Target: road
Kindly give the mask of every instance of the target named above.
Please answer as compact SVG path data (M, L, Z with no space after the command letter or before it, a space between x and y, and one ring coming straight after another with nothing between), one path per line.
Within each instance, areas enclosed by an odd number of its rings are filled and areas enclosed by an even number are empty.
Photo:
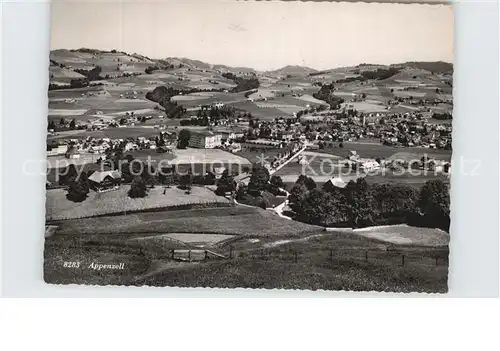
M300 154L306 150L306 147L304 147L296 153L285 162L279 166L275 169L270 171L270 175L272 175L278 171L293 160L294 159Z
M279 166L275 169L269 172L271 176L285 166L299 155L306 150L306 147L304 147L298 151L291 157L285 162ZM293 219L289 217L282 214L284 207L288 204L288 200L287 198L284 202L277 206L271 209L272 208L268 209L271 210L275 212L282 218L289 219L289 220ZM238 202L234 199L235 204L242 206L250 207L254 207L253 206L242 204ZM279 189L281 190L287 193L287 197L291 194L285 189Z

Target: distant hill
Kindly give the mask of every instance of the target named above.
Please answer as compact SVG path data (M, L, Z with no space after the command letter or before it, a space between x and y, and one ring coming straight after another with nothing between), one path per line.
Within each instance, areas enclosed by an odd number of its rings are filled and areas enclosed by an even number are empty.
M169 62L172 64L177 65L182 64L187 67L190 68L211 69L212 65L209 64L199 60L196 60L183 57L169 57L164 60Z
M258 72L254 69L246 67L232 67L225 65L219 64L215 64L217 65L213 65L213 69L217 69L227 71L234 73L255 73Z
M185 58L169 57L164 60L172 64L177 65L182 64L189 68L194 68L210 70L211 69L217 69L230 72L237 74L238 73L256 73L256 70L246 67L231 67L226 65L218 64L212 64L197 60Z
M265 73L280 75L305 76L315 72L316 74L317 70L307 67L295 65L289 65L273 71L269 71Z
M408 62L401 64L403 66L426 70L435 73L453 73L453 64L441 61L437 61L435 62Z

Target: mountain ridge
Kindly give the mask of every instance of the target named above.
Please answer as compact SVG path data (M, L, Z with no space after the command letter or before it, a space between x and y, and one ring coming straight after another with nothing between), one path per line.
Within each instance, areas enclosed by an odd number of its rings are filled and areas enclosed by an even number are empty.
M133 57L147 59L153 62L165 61L177 64L182 64L190 68L222 70L237 73L271 74L282 75L307 75L313 73L329 72L343 67L324 69L317 69L305 66L297 65L287 65L277 69L271 70L260 70L249 67L239 66L231 66L224 64L213 64L198 60L185 57L170 57L159 59L154 59L144 55L136 53L130 54L122 51L114 50L105 50L85 48L77 49L55 49L50 51L50 55L65 53L72 54L80 52L83 53L118 53ZM453 73L453 63L442 61L408 61L403 63L383 64L373 64L361 63L357 65L350 65L345 67L379 66L394 67L409 67L423 69L435 73Z

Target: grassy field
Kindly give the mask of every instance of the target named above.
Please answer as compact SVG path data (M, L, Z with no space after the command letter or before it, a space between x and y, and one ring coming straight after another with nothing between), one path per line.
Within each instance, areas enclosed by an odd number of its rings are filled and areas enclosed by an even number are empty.
M423 292L447 292L447 249L434 249L405 246L393 246L390 251L378 241L339 232L264 248L248 249L235 244L234 260L211 262L196 266L188 266L178 269L167 269L154 275L138 281L147 285L164 286L183 286L264 288L344 290L366 291ZM406 261L402 267L402 255Z
M167 259L170 255L170 249L183 249L189 246L174 240L167 240L151 236L123 234L105 236L97 235L76 235L72 236L62 235L56 235L45 239L44 262L44 280L48 283L56 284L117 285L126 285L138 276L144 275L150 268L153 261L159 259ZM123 264L124 270L95 270L90 267L91 263L98 264ZM64 262L79 262L81 267L75 268L64 267Z
M339 176L346 181L353 180L355 181L358 177L364 177L368 184L382 184L386 183L399 184L406 184L419 189L429 180L440 179L446 184L450 185L450 177L443 174L436 174L430 173L426 174L422 173L418 175L412 175L408 173L397 175L387 169L386 174L369 174L365 175L364 173L344 175L341 173L328 173L324 175L312 172L306 169L304 173L314 179L317 185L321 186L329 180L330 178ZM297 173L293 173L288 167L288 165L275 174L281 176L289 191L291 189L301 173L301 169L296 168ZM341 172L345 172L348 169L342 169Z
M174 154L175 156L174 163L184 164L191 163L212 163L221 162L226 163L237 164L250 165L249 161L238 154L234 154L223 150L215 149L201 149L190 148L186 149L175 149Z
M131 137L133 138L142 137L148 137L155 136L159 135L159 131L151 127L125 127L121 128L107 128L102 130L96 131L86 131L82 130L77 132L70 135L71 138L85 138L89 136L96 138L101 138L124 139ZM57 139L62 138L64 134L59 132L55 137L48 137L48 140Z
M166 194L163 194L163 187L156 187L148 191L148 195L144 198L131 199L127 194L130 186L126 185L122 185L119 189L102 193L98 193L91 191L87 199L80 203L76 203L66 199L67 190L61 189L46 190L46 218L48 221L80 218L127 212L140 211L165 208L182 205L197 204L215 204L219 203L226 204L229 200L216 195L210 190L203 187L193 187L190 195L186 195L184 191L173 187L166 190Z
M388 245L377 240L347 233L333 232L294 240L282 236L262 237L222 243L213 249L229 258L229 248L233 248L233 259L210 260L198 263L179 263L171 259L171 249L189 249L195 247L173 240L167 240L162 236L148 236L144 234L92 235L55 235L45 240L44 278L47 283L65 284L78 283L102 285L108 284L195 287L261 288L308 289L407 292L424 292L443 293L447 291L448 260L448 248L437 249L407 245ZM92 263L124 263L125 269L120 271L103 270L95 271L88 267ZM81 269L63 267L63 262L80 261Z
M266 108L259 108L256 103L249 101L237 101L239 102L230 103L230 105L238 109L251 113L254 118L258 118L262 120L271 120L275 118L283 116L284 117L291 115L292 113L287 114L277 108L270 107Z
M321 227L295 222L281 218L272 211L251 207L236 206L238 207L213 208L129 214L127 215L59 221L53 225L59 225L58 234L77 234L90 233L99 234L148 233L209 233L250 236L271 236L286 235L292 237L298 237L321 231Z
M372 227L353 230L355 233L363 236L397 244L414 244L430 246L447 246L449 242L450 237L449 233L439 229L433 228L426 228L414 227L404 224L400 225Z
M245 149L236 153L235 154L248 160L251 164L261 161L262 156L267 158L265 159L270 161L279 154L277 153L283 152L282 150L275 148L264 148L253 151L252 151L248 149Z
M297 176L301 174L312 177L315 176L334 176L341 171L345 162L340 158L332 155L326 154L307 152L306 150L303 154L308 163L307 165L300 164L297 159L292 161L278 171L276 175L280 176L297 175Z
M430 173L426 174L422 172L421 174L417 175L412 175L408 173L402 175L398 175L388 170L384 175L380 174L370 175L365 176L367 183L372 184L392 183L397 184L406 184L412 186L416 188L421 188L427 181L431 180L438 179L442 180L445 184L450 184L450 177L446 175L442 174L436 174Z
M410 153L422 156L426 154L431 158L449 161L451 160L452 150L435 149L411 147L396 147L373 143L353 142L343 142L343 148L338 147L319 150L324 153L330 153L338 156L345 157L349 156L350 151L355 151L363 158L378 158L385 159L397 153L402 152Z

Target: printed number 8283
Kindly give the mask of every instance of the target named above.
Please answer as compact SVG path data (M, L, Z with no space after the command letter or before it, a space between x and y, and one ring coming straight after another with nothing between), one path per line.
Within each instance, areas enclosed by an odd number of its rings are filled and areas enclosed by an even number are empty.
M63 267L70 268L79 268L80 264L80 262L64 262L63 265Z

